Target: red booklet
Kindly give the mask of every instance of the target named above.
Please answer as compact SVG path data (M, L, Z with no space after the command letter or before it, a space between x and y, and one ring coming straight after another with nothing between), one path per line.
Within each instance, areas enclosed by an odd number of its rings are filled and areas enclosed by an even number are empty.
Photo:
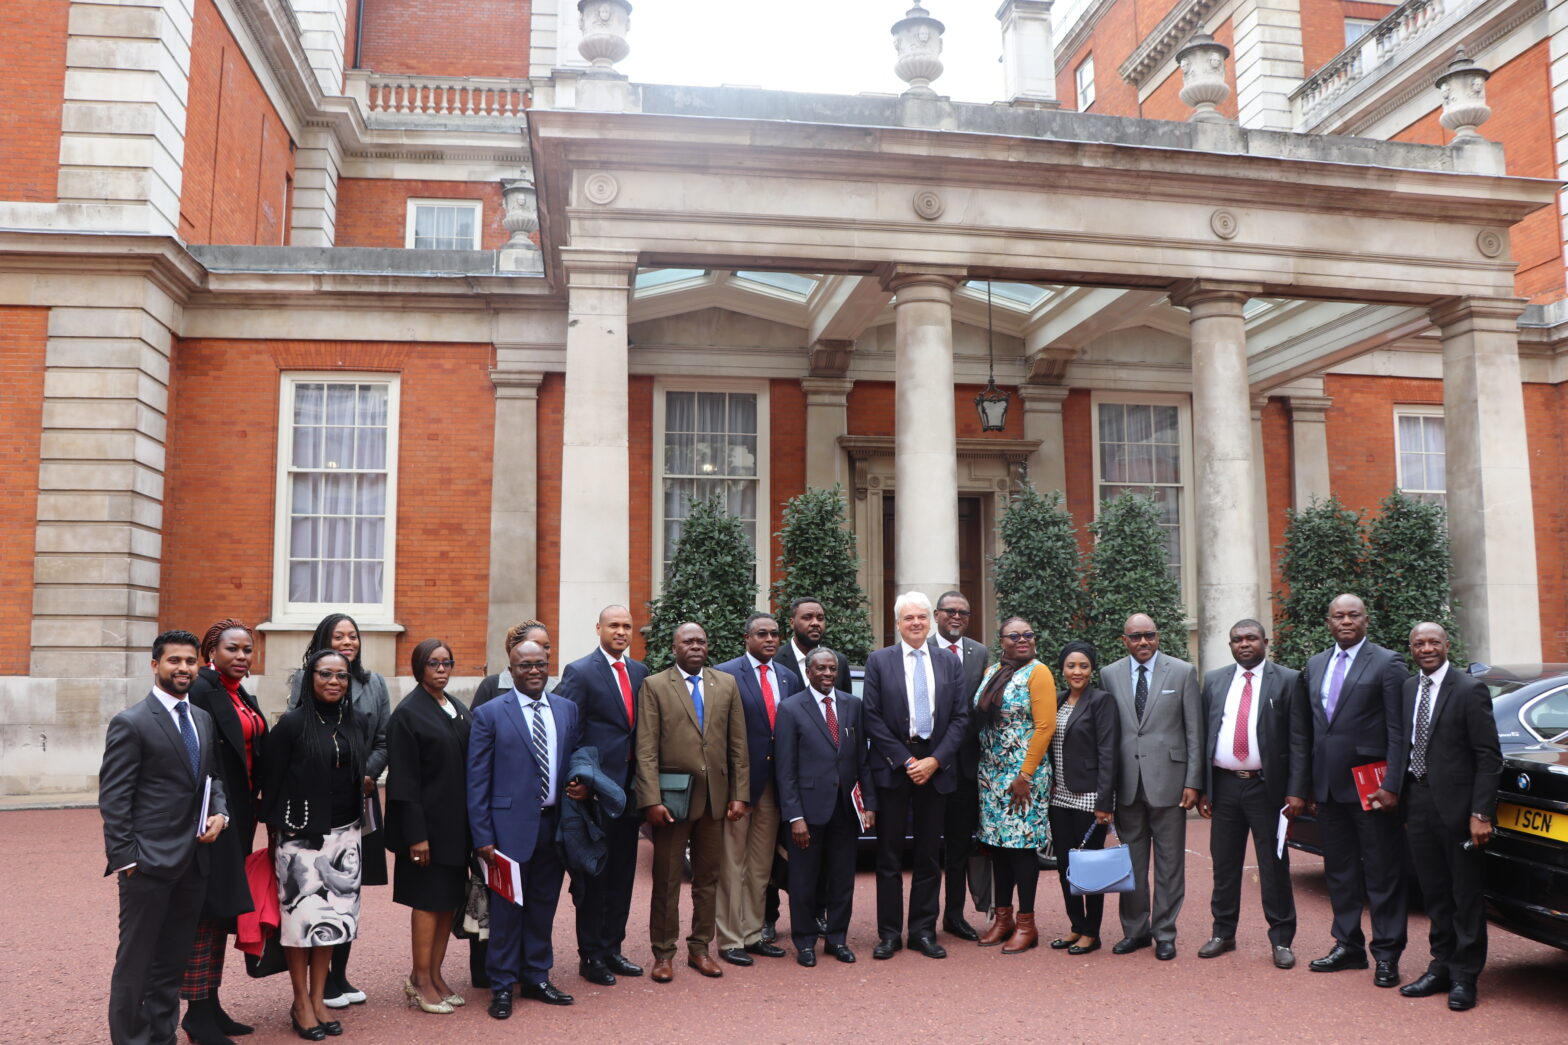
M1387 772L1387 762L1383 761L1353 767L1352 771L1355 785L1364 811L1371 811L1370 798L1382 785Z
M864 802L863 790L861 784L857 783L852 790L852 799L854 808L860 823L860 828L863 833L867 828L866 816L867 812Z
M487 882L490 889L503 898L519 906L523 906L523 892L519 863L495 849L488 869Z

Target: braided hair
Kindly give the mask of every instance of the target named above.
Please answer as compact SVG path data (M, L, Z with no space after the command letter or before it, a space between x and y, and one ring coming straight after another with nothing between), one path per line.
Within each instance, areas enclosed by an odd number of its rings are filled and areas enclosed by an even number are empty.
M201 661L210 663L223 634L230 630L242 630L254 641L254 634L250 628L238 619L226 618L215 622L203 635L199 649L199 654Z

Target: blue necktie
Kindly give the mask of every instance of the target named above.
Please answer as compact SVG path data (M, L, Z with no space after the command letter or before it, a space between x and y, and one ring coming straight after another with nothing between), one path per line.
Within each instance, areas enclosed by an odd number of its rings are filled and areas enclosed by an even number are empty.
M704 712L704 706L700 688L700 676L694 675L687 678L690 688L699 731L703 728Z
M190 770L194 779L199 776L199 747L195 731L188 713L187 701L181 700L175 706L179 719L180 732L188 755Z
M916 735L923 739L928 739L933 731L933 726L928 682L923 665L923 650L911 650L911 656L915 658L913 671L914 681L913 689L914 697L914 727Z

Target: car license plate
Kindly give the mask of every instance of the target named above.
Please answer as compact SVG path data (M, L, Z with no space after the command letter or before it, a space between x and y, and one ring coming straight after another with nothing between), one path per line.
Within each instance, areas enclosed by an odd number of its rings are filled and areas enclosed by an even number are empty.
M1505 829L1534 835L1568 843L1568 813L1549 811L1499 801L1496 813L1496 826Z

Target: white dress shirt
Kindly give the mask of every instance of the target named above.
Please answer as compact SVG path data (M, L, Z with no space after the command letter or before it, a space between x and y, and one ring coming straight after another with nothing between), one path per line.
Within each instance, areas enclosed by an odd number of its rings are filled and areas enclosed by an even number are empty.
M1130 692L1136 695L1139 669L1142 668L1146 669L1145 681L1148 688L1148 697L1155 696L1153 688L1155 668L1160 655L1157 649L1145 664L1139 664L1135 657L1129 655L1130 669Z
M929 739L929 736L920 738L916 731L915 682L914 674L917 662L925 675L929 709L934 726L936 703L936 682L931 661L932 651L923 646L918 649L921 656L915 657L916 648L901 639L899 643L902 656L909 717L910 739Z
M625 665L625 660L624 653L619 657L612 657L601 645L599 651L611 668L613 676L615 664L620 664Z
M797 665L803 678L806 668L807 655L812 651L802 650L793 637L792 637L789 643Z
M1344 676L1347 680L1353 667L1355 658L1364 648L1367 640L1364 638L1354 646L1343 650L1336 645L1331 654L1320 688L1320 695L1326 708L1328 699L1331 689L1332 681L1336 671L1336 663L1341 652L1348 655L1344 665Z
M1429 731L1431 722L1435 720L1437 714L1439 694L1449 666L1446 660L1429 676L1421 676L1431 678L1429 722ZM1416 693L1416 698L1413 704L1410 726L1410 737L1413 744L1415 741L1415 723L1420 710L1420 682L1418 677Z
M546 694L541 694L538 704L541 708L546 737L547 763L545 770L547 781L547 790L540 807L547 808L555 805L558 799L556 786L557 772L557 735L554 713ZM535 702L514 688L513 693L522 711L525 725L529 732L529 743L531 747L535 712L534 708Z
M1264 661L1249 670L1237 664L1225 701L1219 732L1217 736L1213 765L1233 771L1258 771L1262 769L1257 726L1261 701ZM1252 697L1246 727L1248 758L1239 761L1233 752L1240 708L1241 696L1247 680L1245 674L1251 672Z

